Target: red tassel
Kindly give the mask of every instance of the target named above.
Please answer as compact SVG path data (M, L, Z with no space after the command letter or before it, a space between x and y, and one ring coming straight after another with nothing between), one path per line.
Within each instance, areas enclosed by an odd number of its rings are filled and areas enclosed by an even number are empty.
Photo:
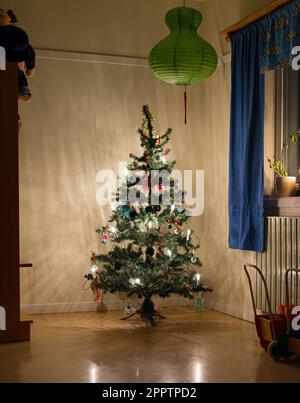
M185 124L187 124L187 96L186 87L185 89L184 96L184 100L185 116Z

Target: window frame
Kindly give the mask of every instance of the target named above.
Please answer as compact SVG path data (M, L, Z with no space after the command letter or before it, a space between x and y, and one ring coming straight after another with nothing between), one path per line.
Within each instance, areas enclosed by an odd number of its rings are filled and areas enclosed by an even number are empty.
M282 157L281 152L285 139L285 131L284 126L286 111L285 87L284 72L284 68L280 68L275 71L274 86L275 86L274 113L274 147L275 157L279 159ZM283 198L278 198L274 195L265 195L264 208L265 206L265 216L300 217L300 197L298 196ZM287 153L284 157L287 163L288 171L290 167L290 164ZM299 176L296 181L299 182Z
M285 166L290 176L292 168L291 157L291 148L286 149L283 155L281 153L282 148L287 138L293 132L286 133L286 126L285 121L287 118L288 112L287 114L288 102L286 96L288 85L285 80L285 68L278 68L275 72L275 144L274 142L275 157L279 159L283 158L284 160ZM300 183L300 170L299 168L296 177L297 183ZM295 175L293 172L293 176Z
M280 68L275 71L275 140L274 138L275 144L275 155L277 159L281 159L281 152L284 142L284 130L285 108L285 91L284 72L284 68Z

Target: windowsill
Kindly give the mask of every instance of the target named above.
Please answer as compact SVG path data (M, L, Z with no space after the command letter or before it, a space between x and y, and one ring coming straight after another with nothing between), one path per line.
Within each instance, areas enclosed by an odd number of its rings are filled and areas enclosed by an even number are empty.
M264 200L265 216L268 217L272 216L283 217L300 217L300 196L296 197L285 197L279 198L269 197L265 197Z

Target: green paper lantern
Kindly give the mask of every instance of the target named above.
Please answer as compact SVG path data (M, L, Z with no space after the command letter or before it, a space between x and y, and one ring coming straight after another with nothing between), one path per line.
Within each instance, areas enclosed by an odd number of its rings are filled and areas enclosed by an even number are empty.
M158 43L152 50L149 56L149 65L151 70L155 77L165 82L176 85L182 85L186 86L196 84L206 79L214 73L217 67L218 61L218 57L214 48L206 41L197 34L197 30L202 21L202 16L200 12L192 8L184 7L177 7L167 12L165 19L166 23L171 31L170 35Z

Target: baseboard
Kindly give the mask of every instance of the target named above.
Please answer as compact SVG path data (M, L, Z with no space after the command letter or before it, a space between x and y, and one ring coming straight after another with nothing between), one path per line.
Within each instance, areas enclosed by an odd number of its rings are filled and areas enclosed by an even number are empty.
M90 302L76 302L72 303L56 303L45 304L21 305L21 311L29 315L44 314L56 313L75 312L80 312L97 311L97 304Z
M29 315L44 314L61 313L90 312L100 310L106 310L111 311L124 309L124 300L117 298L108 298L100 305L93 302L55 303L45 304L23 305L21 306L21 310L25 313ZM252 311L238 308L235 306L227 304L221 304L211 301L210 308L216 311L223 313L245 320L252 322L254 321L254 316ZM167 308L194 307L194 300L188 300L177 296L166 298L167 299L154 298L154 302L158 304L160 308ZM140 301L136 299L126 301L130 304L136 305Z
M88 312L100 310L106 310L110 311L117 310L124 310L124 300L117 298L106 298L101 305L93 302L84 302L62 303L37 304L29 305L22 305L21 310L25 313L29 315L43 314L60 313L83 312ZM158 304L160 308L173 307L175 308L180 307L193 306L195 301L185 299L181 297L174 296L166 299L154 298L154 302ZM142 301L135 299L133 300L128 300L128 304L129 303L135 304Z
M212 302L210 307L216 311L230 315L240 319L242 319L250 322L254 322L254 315L252 310L248 310L239 308L235 306L228 304L221 304L217 302Z

